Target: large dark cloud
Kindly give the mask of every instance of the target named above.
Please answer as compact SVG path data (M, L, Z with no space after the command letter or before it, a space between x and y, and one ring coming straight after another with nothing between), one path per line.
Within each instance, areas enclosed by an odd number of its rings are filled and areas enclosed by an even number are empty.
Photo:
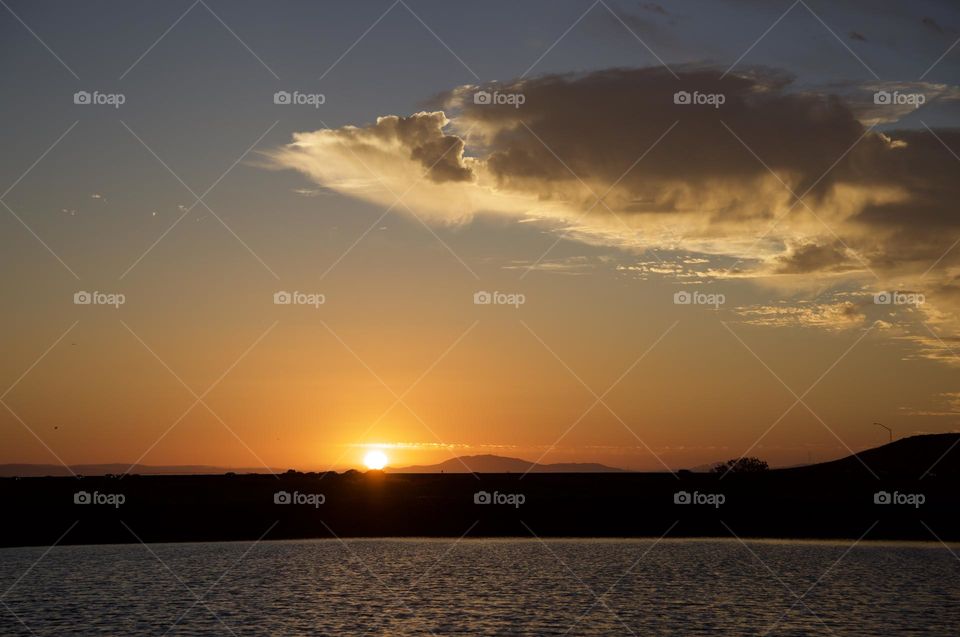
M849 258L845 246L860 250L881 267L890 265L891 254L901 263L935 258L952 242L960 224L955 204L960 198L959 163L946 147L960 151L960 133L951 130L878 132L866 128L847 101L838 96L794 89L790 76L766 68L728 76L715 69L679 70L679 80L663 68L608 70L586 74L565 74L484 86L483 90L524 94L525 100L520 109L507 104L475 104L471 98L474 87L459 88L440 99L462 128L472 126L480 131L485 165L502 189L535 192L542 197L564 197L579 192L583 208L592 205L594 195L579 184L582 179L597 195L617 184L607 202L620 213L693 213L717 222L769 218L784 203L795 206L794 216L808 216L807 207L830 229L821 228L825 242L807 239L801 251L779 259L787 272L834 270ZM676 104L676 92L723 96L723 104ZM772 178L787 184L773 189L774 199L757 185ZM630 168L675 122L677 126L641 161ZM802 194L812 189L799 206L790 192ZM760 228L743 225L739 230L747 234ZM608 214L605 208L596 206L593 215Z
M463 107L462 119L487 128L488 166L506 187L528 178L550 181L575 181L578 177L590 183L612 184L675 122L679 122L666 140L619 182L636 194L651 194L668 182L690 188L763 177L768 168L789 179L797 191L807 190L864 132L863 125L838 97L787 91L792 78L769 70L723 77L718 70L681 70L678 80L663 68L607 70L583 75L554 75L484 88L525 95L523 106L475 104L460 91L448 96L447 103ZM703 95L722 95L724 103L717 108L707 104L676 104L673 97L678 91ZM858 153L880 154L889 147L879 135L862 140ZM818 186L818 193L827 190L832 182L845 176L843 168L828 175ZM670 200L657 202L660 210L669 209ZM558 155L576 177L552 155ZM762 161L752 157L745 143Z
M902 275L923 271L944 254L960 233L958 159L960 132L952 130L910 130L882 133L865 127L863 114L840 94L796 89L789 74L761 67L729 74L713 68L677 68L675 73L658 67L555 75L453 89L435 99L437 110L406 116L388 115L367 126L299 133L294 142L274 154L281 164L305 172L322 184L353 195L390 203L392 194L412 189L407 202L430 209L435 218L463 220L483 211L557 218L567 223L590 211L581 233L628 246L642 229L647 242L749 259L769 274L890 270ZM944 96L945 86L872 84L867 90L917 91L929 88ZM764 237L764 251L749 253L751 237ZM904 105L890 104L888 117L895 120ZM955 262L960 250L940 260L944 268ZM493 99L474 100L480 90L490 93ZM371 187L372 178L389 185L387 189ZM677 103L676 95L690 96L690 103Z
M713 277L762 278L766 286L828 287L837 281L848 281L853 290L872 299L872 291L914 289L926 296L926 304L916 309L890 309L896 316L920 316L948 339L960 332L960 248L952 249L960 234L960 130L928 129L878 132L864 122L895 122L914 106L874 104L874 91L922 92L929 102L957 97L957 88L919 83L872 83L812 91L795 87L792 76L769 68L741 69L728 75L714 68L610 69L591 73L551 75L479 86L461 86L435 98L435 110L407 116L387 115L366 126L297 133L294 142L272 153L280 165L302 171L321 185L346 194L393 206L397 193L404 193L403 205L427 214L434 223L464 223L474 214L497 213L551 224L567 237L633 251L654 247L728 259L737 265L726 272L707 266L699 275ZM846 329L863 323L869 313L839 295L836 302L759 309L752 320L769 325L784 322ZM926 328L912 337L931 353L939 345ZM674 95L709 96L700 103L677 103ZM487 91L493 99L473 99L477 91ZM885 310L883 325L894 318Z

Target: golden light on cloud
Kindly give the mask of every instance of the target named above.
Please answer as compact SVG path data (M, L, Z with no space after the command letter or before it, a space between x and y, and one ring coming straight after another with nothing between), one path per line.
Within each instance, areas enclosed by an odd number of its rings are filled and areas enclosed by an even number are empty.
M960 196L948 150L960 146L960 133L953 129L929 130L906 127L880 132L872 124L893 122L913 111L877 105L873 95L908 88L926 99L959 100L960 89L921 82L908 87L895 82L830 84L811 91L800 87L789 73L768 67L732 74L717 68L691 66L675 74L659 67L607 69L454 87L430 101L431 109L407 115L383 115L371 124L297 132L290 143L266 152L274 167L297 170L325 189L387 207L403 192L403 203L422 223L464 225L475 217L496 215L520 223L535 223L564 239L620 254L677 253L686 261L681 269L664 263L663 254L637 270L629 265L620 271L699 283L750 280L757 294L787 295L786 306L757 302L739 314L752 325L798 326L835 331L901 323L922 345L925 357L956 361L954 356L936 356L943 346L920 321L929 313L955 317L960 299L955 233L942 231L957 222L949 203ZM890 290L922 291L928 303L912 312L886 313L871 299ZM691 110L673 101L679 84L725 96L724 109ZM523 108L475 101L477 90L524 96ZM960 319L946 318L938 327L948 334L960 331ZM528 268L559 271L556 264L542 258ZM824 298L810 305L809 294Z
M368 469L381 470L387 465L388 459L385 453L379 450L370 450L364 457L363 463Z

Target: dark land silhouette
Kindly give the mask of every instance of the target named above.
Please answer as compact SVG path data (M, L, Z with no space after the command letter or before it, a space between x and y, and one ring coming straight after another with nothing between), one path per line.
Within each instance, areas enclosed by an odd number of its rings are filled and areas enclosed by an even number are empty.
M395 536L402 537L518 536L523 537L661 537L707 537L854 538L898 540L960 541L960 433L910 437L836 461L796 468L722 473L640 473L611 471L599 473L391 473L377 472L253 474L0 478L0 492L5 508L0 545L50 545L70 527L61 544L243 540L270 539Z

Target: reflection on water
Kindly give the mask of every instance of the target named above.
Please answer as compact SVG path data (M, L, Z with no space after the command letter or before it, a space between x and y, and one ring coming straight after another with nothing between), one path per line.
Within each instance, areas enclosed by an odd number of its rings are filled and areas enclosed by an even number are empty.
M0 549L0 584L3 590L17 582L0 603L0 634L5 635L499 635L682 635L755 634L790 635L960 635L960 561L941 545L885 545L862 543L845 555L850 543L748 542L748 548L734 540L629 540L412 540L330 540L250 543L173 544L56 547L33 567L44 548Z

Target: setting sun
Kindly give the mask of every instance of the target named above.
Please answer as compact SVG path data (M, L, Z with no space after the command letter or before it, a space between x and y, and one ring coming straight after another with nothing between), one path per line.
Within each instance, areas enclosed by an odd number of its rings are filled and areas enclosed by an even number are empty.
M384 468L388 462L388 458L382 451L376 450L372 450L365 455L364 460L365 466L369 469L379 470Z

